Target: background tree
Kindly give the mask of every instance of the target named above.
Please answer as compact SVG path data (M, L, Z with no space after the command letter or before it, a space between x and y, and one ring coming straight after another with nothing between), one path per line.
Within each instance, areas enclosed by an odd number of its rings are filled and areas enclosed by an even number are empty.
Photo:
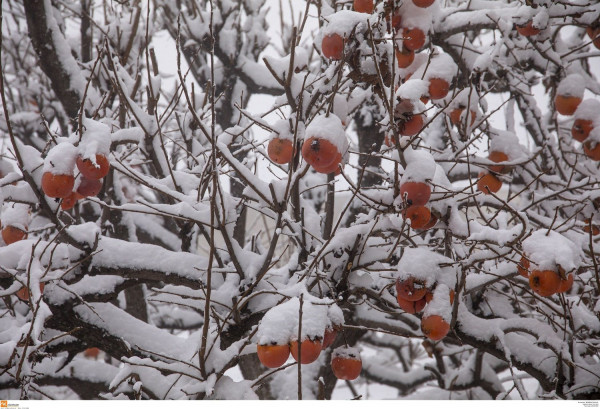
M275 399L350 397L522 398L588 399L600 397L598 224L600 143L598 63L600 55L600 3L595 1L490 1L418 0L301 3L299 8L261 1L6 1L2 3L0 193L2 237L0 247L0 388L8 398Z

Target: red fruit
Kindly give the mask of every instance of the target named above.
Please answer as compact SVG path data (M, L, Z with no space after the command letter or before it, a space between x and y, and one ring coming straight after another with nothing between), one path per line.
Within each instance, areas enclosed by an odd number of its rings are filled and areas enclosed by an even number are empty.
M411 136L415 135L420 132L423 127L424 123L423 116L420 114L415 114L409 117L409 119L400 122L400 135Z
M19 299L25 302L28 302L30 295L29 289L26 287L22 287L16 294ZM43 293L45 286L44 282L39 284L40 293Z
M576 119L573 124L571 131L572 137L579 142L583 142L589 135L589 134L593 129L594 125L592 120Z
M357 12L371 14L373 11L374 7L373 0L354 0L353 7L354 5L354 10Z
M332 328L327 328L323 336L322 349L326 349L327 348L333 344L337 336L337 332L336 330Z
M461 118L461 116L464 110L464 108L457 108L453 110L452 110L450 114L450 117L451 123L457 126L464 124L465 121ZM476 113L472 110L470 110L470 126L473 126L474 123L476 118Z
M400 187L400 194L403 200L409 205L420 206L424 206L429 201L431 194L431 189L429 185L423 182L413 182L409 181L404 183Z
M413 63L415 54L414 55L414 51L403 48L402 50L398 49L396 51L396 57L399 69L400 68L407 68Z
M287 345L257 345L257 354L260 361L265 367L272 368L277 368L283 365L287 360L290 354L290 347Z
M557 293L563 293L568 292L571 288L574 281L574 276L573 274L569 274L565 280L561 279L560 282L559 289L558 287Z
M600 143L595 143L593 147L592 146L592 142L588 141L583 143L584 152L589 158L596 161L600 161Z
M291 162L293 155L293 143L288 139L274 138L269 141L267 152L270 159L274 162L278 164L286 164Z
M436 1L434 0L413 0L414 5L418 7L425 8L429 7Z
M78 200L82 198L83 198L79 193L75 192L71 192L71 194L62 200L61 205L61 209L67 211L65 210L69 210L74 207Z
M533 27L533 21L529 20L527 24L523 25L517 25L516 28L517 32L523 36L527 37L539 34L540 30L540 29Z
M437 315L432 315L422 319L421 324L421 329L425 336L432 340L437 341L442 339L449 333L450 325L443 318Z
M335 172L338 174L340 173L339 165L342 161L342 157L340 153L338 153L335 160L329 165L327 166L322 167L318 165L313 165L313 168L319 173L327 174Z
M362 367L362 360L358 357L334 356L331 361L331 367L334 374L338 379L345 380L353 380L357 378L360 374Z
M587 27L586 30L588 35L593 42L594 46L599 49L600 49L600 27L595 28L589 27Z
M541 296L546 297L550 296L556 293L560 287L561 281L560 276L556 272L549 270L536 270L531 273L529 277L529 283L532 290Z
M393 29L394 31L398 31L401 29L402 17L398 10L396 10L396 11L391 18L391 27L390 24L390 17L391 13L387 14L386 17L387 27L387 31L389 32Z
M410 219L411 223L411 228L416 229L423 229L429 222L431 218L431 212L427 207L423 206L417 206L413 205L404 210L402 213L404 219Z
M97 358L99 354L100 350L98 348L94 347L90 348L87 348L84 352L84 356L88 358Z
M317 360L321 352L322 348L322 343L318 340L311 340L307 338L301 344L301 364L308 364L313 362ZM290 343L290 348L292 356L298 362L298 342L299 341L295 340Z
M86 178L82 176L80 179L80 183L76 193L84 197L96 196L101 190L103 185L102 180L90 179L92 180Z
M404 280L397 279L395 285L397 293L397 296L402 298L408 301L417 301L423 298L427 293L427 289L421 281L417 280L416 281L414 277L410 277Z
M325 57L331 60L340 60L343 58L344 46L344 39L338 34L335 33L324 36L322 42L322 52Z
M501 162L508 161L508 157L504 152L498 151L493 151L489 153L488 159L492 161L497 163ZM505 165L492 165L488 167L490 171L500 173L505 169Z
M524 256L522 256L520 261L517 265L517 270L520 275L528 279L529 275L530 261Z
M403 31L403 44L405 48L415 51L423 47L426 39L425 34L421 29L417 28L405 28Z
M312 166L322 169L330 167L340 157L336 146L327 140L322 138L310 137L303 143L302 150L302 155L305 161Z
M478 190L485 194L496 193L499 191L502 186L502 181L495 176L489 173L481 172L479 175L480 178L477 183Z
M438 221L438 217L437 217L432 213L431 213L430 217L430 221L420 230L428 230L432 228L436 225Z
M591 229L590 226L590 220L591 219L587 218L584 220L585 226L584 224L583 230L584 232L589 233L591 232L593 236L600 234L600 229L597 225L593 224L591 224Z
M411 314L415 314L422 311L427 303L425 298L415 301L409 301L397 295L397 301L400 307L406 312Z
M582 101L582 98L575 96L570 96L556 95L555 100L555 107L558 112L563 115L573 115L579 105Z
M42 179L42 189L46 195L52 198L64 198L70 195L72 191L74 184L75 179L73 175L56 175L50 172L44 172Z
M429 81L429 95L431 99L436 100L444 98L448 95L449 91L449 83L445 79L437 78L431 78Z
M24 231L17 228L13 226L5 226L2 230L2 237L4 241L7 245L20 241L27 238L28 234Z
M95 164L88 158L84 158L80 156L77 159L77 166L82 175L86 178L91 180L96 179L100 179L104 177L108 174L110 166L108 159L104 155L100 154L96 154L95 158L96 162Z

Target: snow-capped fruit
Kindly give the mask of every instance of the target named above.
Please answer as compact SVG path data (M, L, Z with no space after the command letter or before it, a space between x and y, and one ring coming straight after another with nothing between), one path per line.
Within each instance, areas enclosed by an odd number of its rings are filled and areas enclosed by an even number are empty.
M103 184L102 180L92 179L88 179L82 176L80 179L80 183L77 189L76 193L84 197L88 197L95 196L101 191Z
M493 151L489 153L488 159L496 163L507 161L508 161L508 154L507 156L504 152L498 151ZM500 173L504 171L506 167L505 165L490 165L488 167L490 171Z
M418 7L423 8L427 8L431 6L435 1L436 0L413 0L413 4Z
M422 311L426 305L426 301L425 297L420 299L416 301L409 301L399 296L396 297L396 298L399 305L404 311L411 314L415 314Z
M572 96L556 95L555 100L555 107L558 112L563 115L567 115L568 116L573 115L579 105L583 99L577 96Z
M576 119L573 124L571 131L572 137L579 142L583 142L587 138L594 127L593 121L591 120L580 119Z
M321 341L317 340L312 340L308 339L303 340L301 344L301 364L308 364L313 362L317 360L320 354L322 349L322 345ZM292 357L298 362L298 342L299 341L295 340L290 343L290 349Z
M274 162L278 164L286 164L291 162L293 154L293 144L291 140L278 138L274 138L269 141L267 152L270 159Z
M428 87L430 99L436 100L444 98L448 95L450 86L448 82L444 79L440 78L431 78L429 81L429 87Z
M416 28L405 28L402 35L403 37L403 43L404 47L410 50L416 51L424 46L426 38L425 33L421 29L414 27Z
M565 280L561 279L560 282L559 289L558 287L557 293L563 293L568 292L571 288L574 281L574 276L573 274L569 274Z
M71 194L63 199L61 202L61 209L67 211L65 210L69 210L74 207L78 200L84 197L79 194L79 193L75 192L71 192Z
M519 263L517 265L517 270L520 275L526 278L529 278L529 273L530 263L528 259L523 256L522 256Z
M16 296L22 301L26 302L28 301L30 297L30 293L28 288L24 286L16 293ZM45 286L44 282L39 284L40 293L43 293Z
M373 12L374 6L373 0L354 0L353 5L355 11L357 12L370 14Z
M400 135L411 136L418 134L423 128L423 115L419 114L410 115L408 119L400 122Z
M28 235L26 232L13 226L5 226L2 230L2 238L4 242L8 245L26 239Z
M426 183L422 182L410 182L404 182L400 187L400 194L403 201L409 205L420 206L424 206L429 201L431 194L431 190L430 186Z
M99 348L95 347L91 347L93 348L87 348L84 352L84 357L89 358L97 358L100 352Z
M79 170L84 177L91 180L96 179L100 179L104 177L108 174L110 167L109 162L105 155L100 154L96 154L95 159L96 163L92 162L89 158L78 157L76 163Z
M424 317L421 322L421 329L424 335L431 340L438 341L444 338L449 332L450 326L443 318L438 315L429 315L431 316Z
M548 297L556 293L560 286L560 276L555 272L551 270L535 270L530 274L529 279L529 283L532 290L539 295L544 297Z
M533 21L531 20L526 23L527 24L521 25L516 25L516 29L519 34L526 37L533 36L539 34L540 30L540 29L533 26Z
M399 68L407 68L413 63L415 56L415 55L414 51L405 48L401 49L396 49L395 53L397 62Z
M423 282L417 280L413 277L408 277L407 279L401 280L399 277L396 281L395 287L397 292L398 297L400 297L408 301L417 301L423 298L427 293L427 289Z
M323 38L321 47L323 55L327 58L331 60L340 60L343 58L344 46L344 38L337 33L333 33L325 36Z
M336 330L332 328L327 328L323 336L322 349L326 349L334 343L337 336L337 332Z
M277 368L283 365L287 360L290 354L290 348L287 344L285 345L257 345L257 354L260 361L265 367L272 368Z
M453 110L452 110L449 116L450 116L451 123L455 125L455 126L459 126L465 123L465 122L462 118L462 113L463 115L464 108L457 108ZM468 126L473 126L474 123L476 118L476 113L472 110L470 110L470 125Z
M64 198L70 195L73 189L75 179L73 175L68 175L66 174L62 175L54 174L50 172L44 172L42 179L42 189L46 196L53 198Z
M328 168L341 157L336 146L326 139L313 137L309 137L303 144L302 149L302 155L305 161L312 166L322 169Z
M423 206L417 206L413 205L404 210L402 213L403 218L411 220L411 228L416 229L423 229L430 222L431 216L431 211L427 207Z
M501 189L502 185L502 181L495 176L489 173L481 172L479 175L479 179L477 182L477 186L478 190L485 194L496 193Z
M331 362L331 367L334 374L338 379L343 380L353 380L357 378L360 374L362 367L362 362L360 358L353 355L349 356L340 355L338 356L333 356Z
M600 143L595 142L592 144L591 140L583 143L584 153L591 159L596 161L600 161Z

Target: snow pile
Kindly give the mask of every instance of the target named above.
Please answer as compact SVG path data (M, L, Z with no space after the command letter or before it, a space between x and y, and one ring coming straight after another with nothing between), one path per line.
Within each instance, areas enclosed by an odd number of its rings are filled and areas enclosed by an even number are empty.
M581 75L577 74L570 74L563 79L560 83L557 88L557 95L565 96L582 97L585 91L585 80Z
M294 297L287 301L270 309L264 316L259 326L256 336L260 345L271 344L284 345L298 338L299 313L300 309L300 301L298 297ZM339 326L343 321L343 315L340 316L341 310L334 304L331 306L324 304L318 304L305 300L302 305L302 318L301 339L322 339L326 329L334 324Z
M91 159L95 164L95 158L96 154L101 154L107 157L110 151L111 139L111 134L110 129L106 124L86 118L83 121L84 131L79 146L78 146L80 155L85 159Z
M1 219L1 226L12 226L26 232L29 224L30 212L30 208L27 204L13 203L9 205L5 204L2 208Z
M452 58L448 54L436 52L432 55L431 64L427 67L427 71L425 75L425 79L429 80L434 78L443 79L450 83L458 71L458 67Z
M539 230L535 232L523 242L523 252L530 261L532 265L531 269L548 270L558 271L559 267L568 272L580 267L582 257L581 250L570 240L564 236L554 231Z
M520 145L519 140L516 134L512 132L495 129L493 133L490 133L490 152L497 151L505 153L508 157L508 161L523 160L527 159L526 148Z
M321 33L323 37L333 34L337 34L344 38L348 38L350 34L358 24L365 24L371 15L365 13L361 13L349 10L341 10L327 17L328 24L322 28ZM316 41L315 44L320 44L320 41Z
M600 101L593 99L586 99L580 103L576 110L574 114L574 119L591 120L596 123L600 123Z
M288 140L293 141L294 136L291 131L289 121L286 119L280 119L274 123L271 127L273 130L268 139L271 140L277 138L284 140Z
M411 78L399 87L396 92L396 96L401 99L418 100L424 95L427 95L428 91L429 83L426 81L418 79L413 79Z
M404 151L404 155L407 165L401 180L401 184L408 182L424 182L433 179L437 165L432 155L425 150L415 150L410 147Z
M66 142L61 142L50 150L44 162L44 172L50 172L56 175L73 175L73 172L77 156L77 148L70 143Z
M406 248L397 266L398 274L398 278L405 279L412 277L424 283L427 287L431 287L436 283L443 283L449 288L454 288L456 281L456 277L454 269L450 266L440 266L443 264L452 264L452 260L448 258L430 250L421 248Z

